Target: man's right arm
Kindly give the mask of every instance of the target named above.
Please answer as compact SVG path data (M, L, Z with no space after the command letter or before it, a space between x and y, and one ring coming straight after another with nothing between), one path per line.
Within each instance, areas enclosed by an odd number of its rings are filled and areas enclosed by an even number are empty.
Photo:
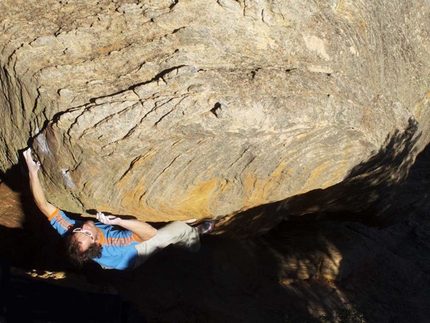
M117 225L122 227L125 229L129 230L139 237L142 241L146 241L154 237L158 230L147 223L139 220L131 219L124 219L111 215L105 215L101 212L97 212L97 219L101 222L105 224L112 225Z
M38 175L38 171L40 168L40 163L33 160L31 153L31 148L29 148L22 153L24 157L28 168L29 174L30 189L31 189L35 203L43 214L47 217L51 215L58 209L47 201L41 184Z

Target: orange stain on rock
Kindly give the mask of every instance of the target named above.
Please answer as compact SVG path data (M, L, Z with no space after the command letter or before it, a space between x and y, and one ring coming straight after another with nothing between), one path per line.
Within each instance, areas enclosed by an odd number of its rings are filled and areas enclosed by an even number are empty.
M346 149L345 154L344 152L344 157L341 162L339 167L336 168L335 172L331 178L332 180L324 185L323 189L327 188L329 186L336 184L344 179L345 175L346 165L348 164L348 160L349 156L351 153L351 149Z
M217 178L213 178L213 179L203 182L198 185L188 193L186 199L178 201L177 208L183 212L196 217L210 217L210 206L213 201L218 194L217 193L225 189L226 183Z
M306 186L318 187L318 180L322 177L324 172L326 172L329 167L328 163L324 163L320 165L315 169L315 170L311 172L310 176L306 182Z
M289 172L285 172L286 163L281 163L270 175L263 178L256 178L253 174L247 173L245 177L243 192L244 190L243 199L243 205L246 209L258 206L262 204L270 203L276 200L275 193L279 186L282 181L282 178Z

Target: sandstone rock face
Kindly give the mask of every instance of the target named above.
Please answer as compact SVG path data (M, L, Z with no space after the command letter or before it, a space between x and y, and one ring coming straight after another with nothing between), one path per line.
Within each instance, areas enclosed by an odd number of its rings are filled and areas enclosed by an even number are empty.
M430 141L430 94L428 85L430 41L430 3L426 1L393 1L387 2L334 0L322 2L248 0L100 1L18 1L2 1L0 8L2 34L0 38L0 93L1 119L0 164L4 172L18 162L18 151L30 143L43 166L42 176L49 200L64 210L80 213L95 209L121 215L132 215L147 221L166 221L193 218L224 218L225 229L239 217L249 224L249 232L265 231L287 214L302 215L331 206L330 211L357 207L340 201L340 188L361 191L361 207L378 199L378 190L368 189L373 181L395 184L405 176L415 157ZM357 167L373 160L379 150L393 158L381 158L370 167ZM308 192L317 192L312 205L297 198Z

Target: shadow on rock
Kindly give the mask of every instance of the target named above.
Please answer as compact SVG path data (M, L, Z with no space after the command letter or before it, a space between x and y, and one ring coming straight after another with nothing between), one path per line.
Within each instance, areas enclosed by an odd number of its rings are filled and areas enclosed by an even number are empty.
M415 160L416 154L415 144L422 134L417 133L417 122L410 118L408 127L403 132L397 131L388 137L384 146L370 158L353 168L350 173L342 182L326 189L318 189L277 202L256 207L234 215L221 222L219 232L235 238L244 238L263 234L275 226L283 220L294 220L298 217L307 218L310 222L320 220L332 220L360 222L372 227L385 227L403 220L408 216L406 210L413 208L419 208L423 201L422 196L417 197L410 193L407 200L398 201L398 195L405 195L411 186L404 183Z

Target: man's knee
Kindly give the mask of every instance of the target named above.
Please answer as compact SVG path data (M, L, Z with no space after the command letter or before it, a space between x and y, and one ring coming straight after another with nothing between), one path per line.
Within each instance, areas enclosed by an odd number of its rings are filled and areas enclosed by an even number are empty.
M181 221L175 221L166 225L164 228L172 234L176 235L177 236L185 236L191 233L192 233L193 228L191 227L187 224Z
M164 227L159 230L159 234L165 238L162 240L170 240L174 244L189 246L196 243L199 239L197 229L192 227L185 223L181 221L175 221L168 224Z

